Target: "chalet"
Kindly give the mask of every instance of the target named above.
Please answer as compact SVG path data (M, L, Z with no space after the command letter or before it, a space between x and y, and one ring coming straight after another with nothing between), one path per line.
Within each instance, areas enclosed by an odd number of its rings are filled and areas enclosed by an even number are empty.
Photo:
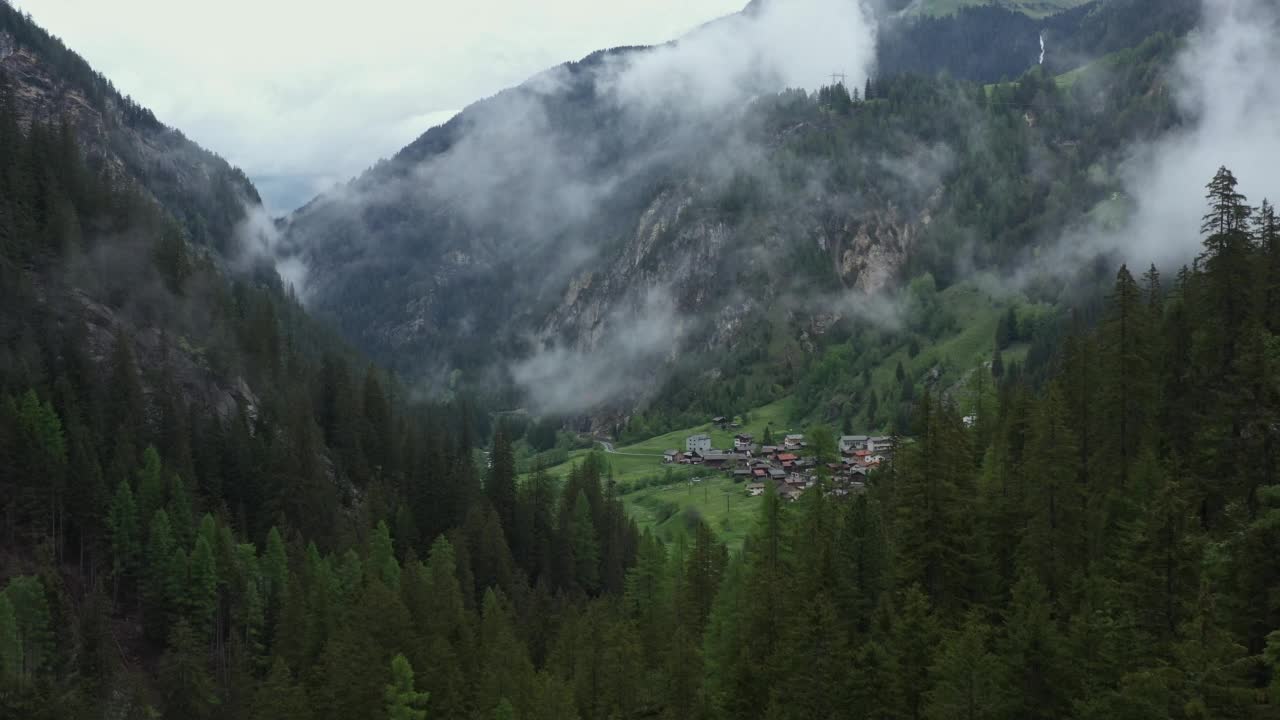
M750 497L754 497L762 495L765 490L765 484L761 482L753 482L747 485L747 492Z
M894 447L892 438L887 436L880 436L876 437L872 437L868 439L866 449L872 453L875 454L891 451Z
M723 425L728 422L728 418L722 416L718 416L713 418L712 422L717 425Z
M790 485L803 487L808 485L810 479L807 474L793 471L788 476L786 482Z
M784 447L789 450L792 450L800 448L804 446L804 436L801 434L787 434L784 439Z
M705 453L711 451L712 447L710 435L704 434L697 434L688 437L686 440L686 452L693 453Z
M745 433L740 433L735 436L734 441L734 449L740 451L749 451L753 446L753 435Z
M708 467L719 468L725 468L736 464L744 460L745 456L739 453L735 453L712 451L701 453L704 462Z
M751 469L744 467L734 468L732 472L733 478L735 482L740 482L750 478L754 475Z
M842 455L850 455L859 450L865 450L866 443L869 438L865 435L847 435L841 437L839 441L839 450Z
M751 470L752 476L761 479L769 477L769 472L767 467L756 467Z
M678 460L681 454L678 450L673 449L663 452L663 462L667 464L676 463Z
M801 488L791 486L781 482L778 486L777 491L779 498L789 501L795 501L803 492Z
M787 472L781 468L771 467L766 470L770 478L776 481L783 482L787 476Z

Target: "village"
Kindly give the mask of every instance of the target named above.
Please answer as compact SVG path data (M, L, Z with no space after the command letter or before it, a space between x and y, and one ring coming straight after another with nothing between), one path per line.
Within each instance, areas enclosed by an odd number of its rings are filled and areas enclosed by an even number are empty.
M752 497L762 495L770 485L774 486L779 497L789 501L797 500L805 490L815 485L823 469L818 458L806 453L805 437L801 434L786 434L780 444L760 445L750 433L739 433L734 436L732 448L713 448L710 434L701 433L686 437L684 450L672 449L663 453L664 464L699 466L731 475L735 482L745 483L745 493ZM831 495L843 496L864 492L869 474L891 459L894 447L893 439L887 436L848 435L838 438L839 461L824 463Z

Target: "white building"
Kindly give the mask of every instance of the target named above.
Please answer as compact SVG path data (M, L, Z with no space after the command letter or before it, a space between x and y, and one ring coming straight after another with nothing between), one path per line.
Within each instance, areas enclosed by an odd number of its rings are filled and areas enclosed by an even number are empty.
M710 435L705 434L696 434L698 435L689 436L686 441L686 452L695 452L702 454L711 451L712 448Z
M841 454L849 455L859 450L866 449L866 444L869 437L865 435L847 435L841 437L839 441L839 447Z
M877 437L872 437L868 439L866 449L871 453L876 454L893 450L893 441L891 437L885 436L879 436Z

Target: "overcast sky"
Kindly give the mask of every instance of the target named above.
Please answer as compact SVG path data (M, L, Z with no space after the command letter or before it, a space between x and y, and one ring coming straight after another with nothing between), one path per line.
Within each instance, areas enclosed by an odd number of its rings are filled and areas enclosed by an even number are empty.
M605 47L665 42L708 20L739 10L746 0L548 0L366 0L346 4L299 0L219 0L212 2L177 2L170 0L17 0L13 3L87 59L117 86L193 139L244 169L255 181L272 211L288 211L331 183L344 181L402 146L469 103L517 83L543 69Z

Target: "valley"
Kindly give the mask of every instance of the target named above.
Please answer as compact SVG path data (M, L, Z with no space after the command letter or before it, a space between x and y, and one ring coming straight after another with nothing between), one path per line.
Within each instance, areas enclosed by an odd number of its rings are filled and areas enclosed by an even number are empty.
M405 7L344 7L342 48L322 47L322 10L271 0L231 39L127 0L95 50L116 64L132 43L169 49L109 79L36 20L53 5L0 1L0 717L30 720L808 720L822 718L1037 720L1277 717L1280 694L1280 223L1268 196L1279 189L1280 9L1263 0L758 0L652 45L605 48L545 70L454 113L390 67L436 49ZM283 217L271 217L250 177L277 177L290 160L252 135L300 107L337 143L308 150L314 169L394 125L409 143ZM547 2L516 32L471 5L431 19L450 34L448 49L487 72L580 39L622 9ZM226 148L204 149L124 90L127 85L180 109L173 87L238 60L264 29L279 46L250 59L264 80L230 72L200 97L210 116L246 122ZM576 19L560 33L531 30L556 12ZM277 31L270 14L318 24ZM233 2L205 20L237 18ZM406 27L376 27L380 11Z

